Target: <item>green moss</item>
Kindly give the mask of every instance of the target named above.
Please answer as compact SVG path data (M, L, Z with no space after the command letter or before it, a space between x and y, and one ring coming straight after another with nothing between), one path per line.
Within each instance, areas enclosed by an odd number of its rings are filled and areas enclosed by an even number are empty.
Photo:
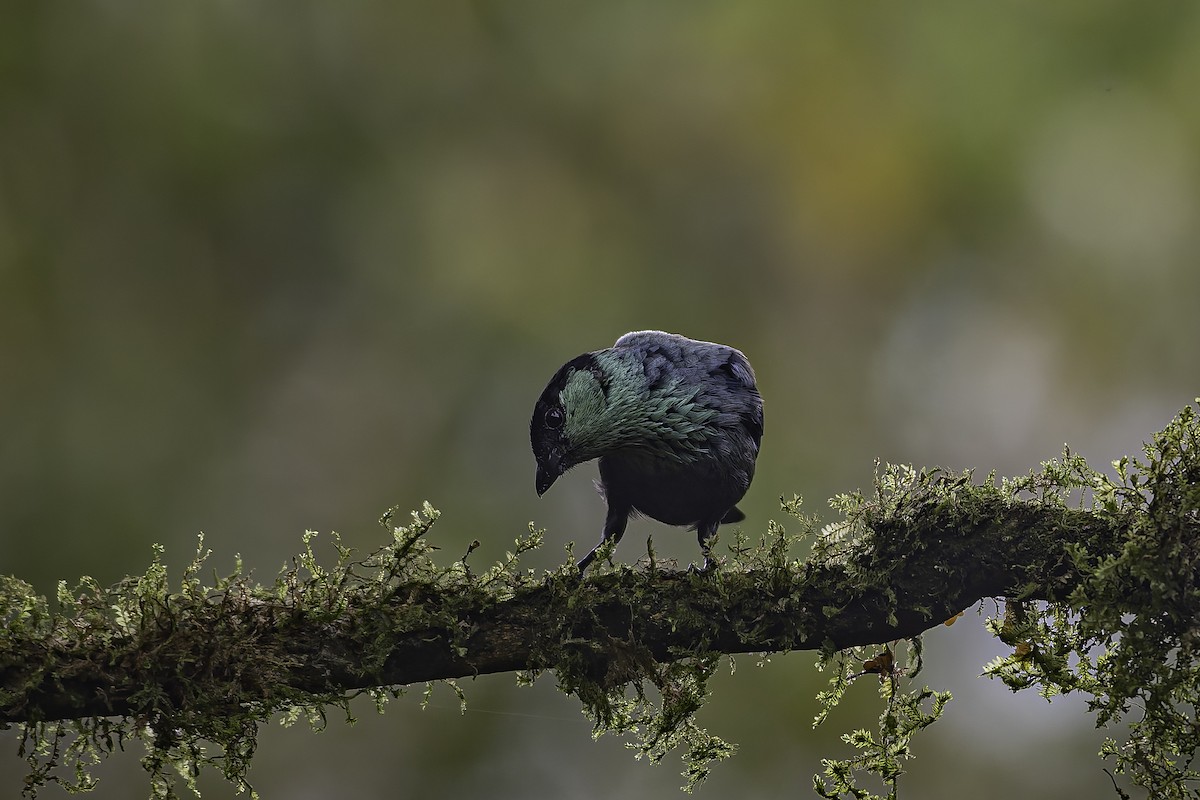
M651 549L642 565L599 567L581 581L572 560L541 576L521 567L521 556L543 542L533 526L501 561L477 573L466 554L447 565L426 537L440 514L428 504L402 526L385 514L388 544L360 560L332 536L333 565L318 558L316 533L305 533L302 550L270 585L254 582L239 568L207 585L198 577L208 555L202 540L178 583L171 583L159 547L145 573L105 588L88 578L58 589L59 612L16 578L0 578L0 711L8 721L24 720L20 755L28 761L27 795L52 782L77 792L92 787L87 767L133 740L143 744L152 797L172 798L206 769L217 769L238 790L254 794L246 779L260 725L275 718L325 728L330 710L353 722L348 703L359 694L371 695L380 709L404 690L388 676L409 675L400 684L468 673L485 658L491 671L516 671L521 684L553 671L561 689L578 697L596 732L625 735L637 755L656 762L679 750L690 789L735 748L695 724L722 653L819 649L834 678L820 698L825 722L852 679L879 679L882 709L877 730L847 733L852 758L827 761L815 788L824 797L877 797L856 782L870 774L895 798L913 736L940 717L950 696L915 684L921 657L919 634L984 596L1006 596L1006 614L988 625L1009 652L986 669L1015 690L1085 693L1100 725L1127 720L1129 738L1104 747L1115 772L1156 798L1196 798L1199 775L1190 766L1200 742L1195 710L1200 699L1200 426L1190 406L1147 446L1141 460L1120 459L1111 479L1070 453L1016 480L896 466L879 467L872 492L840 495L831 502L842 518L821 528L796 497L781 502L796 533L773 521L756 541L735 530L722 567L704 575L664 569ZM396 667L434 660L420 679ZM805 537L813 543L807 560L792 555Z

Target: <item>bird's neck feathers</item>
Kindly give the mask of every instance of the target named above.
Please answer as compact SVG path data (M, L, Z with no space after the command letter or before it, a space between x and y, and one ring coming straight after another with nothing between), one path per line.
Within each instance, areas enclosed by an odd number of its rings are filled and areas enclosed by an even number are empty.
M560 399L566 414L564 431L575 455L574 461L583 462L627 445L633 436L629 424L634 398L623 380L614 380L607 372L585 370L577 370L569 377L561 392ZM601 375L606 379L602 384Z
M705 453L704 441L709 423L716 418L717 412L696 402L696 390L679 390L677 382L649 388L639 363L620 358L608 358L601 361L599 371L604 380L591 370L580 370L571 375L560 394L566 414L564 431L576 454L576 463L621 451L631 458L643 457L681 462L693 461Z

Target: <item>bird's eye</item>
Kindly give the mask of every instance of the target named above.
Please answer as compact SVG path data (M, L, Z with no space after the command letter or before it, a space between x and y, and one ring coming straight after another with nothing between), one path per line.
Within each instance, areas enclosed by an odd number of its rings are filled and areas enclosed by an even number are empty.
M562 409L558 407L550 407L545 414L545 423L548 428L557 429L563 425L564 421L564 415Z

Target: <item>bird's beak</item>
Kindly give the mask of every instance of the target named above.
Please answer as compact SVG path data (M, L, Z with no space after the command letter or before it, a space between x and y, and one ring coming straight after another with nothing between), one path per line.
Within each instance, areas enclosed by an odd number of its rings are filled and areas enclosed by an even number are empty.
M564 471L563 460L556 455L552 455L544 462L538 462L535 481L535 488L538 496L542 496Z

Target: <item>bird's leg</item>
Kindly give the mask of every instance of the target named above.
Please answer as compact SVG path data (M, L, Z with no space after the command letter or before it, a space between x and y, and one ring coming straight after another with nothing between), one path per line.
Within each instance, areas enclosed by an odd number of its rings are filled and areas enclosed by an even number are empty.
M595 558L599 549L610 540L615 544L619 542L625 531L630 511L629 507L616 504L610 502L607 513L601 540L578 564L578 568L581 575L585 572L587 568Z
M702 522L697 525L697 534L698 542L704 558L703 564L700 568L700 572L706 572L716 564L712 558L710 541L715 534L720 524L719 520L710 521Z

